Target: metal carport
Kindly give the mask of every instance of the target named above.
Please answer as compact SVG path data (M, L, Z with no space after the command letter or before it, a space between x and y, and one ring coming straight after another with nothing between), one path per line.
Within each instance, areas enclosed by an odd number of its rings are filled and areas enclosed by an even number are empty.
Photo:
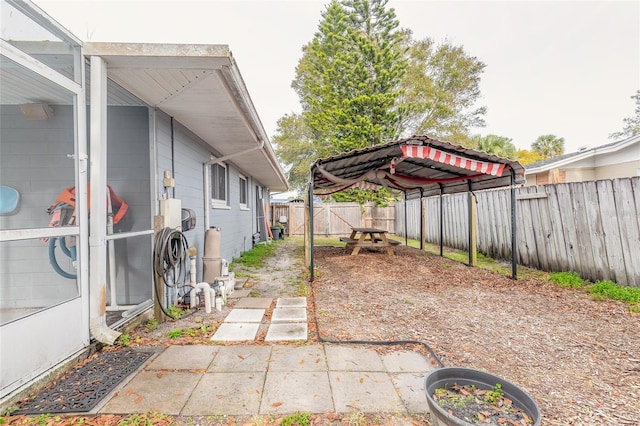
M413 136L408 138L341 154L336 156L316 160L310 168L309 194L307 201L309 224L307 231L309 235L309 259L310 282L314 280L313 239L313 213L313 196L321 194L326 195L354 187L384 187L399 190L404 193L406 215L406 199L457 193L511 186L511 228L512 278L517 278L516 213L515 186L525 182L525 168L516 161L432 139L427 136ZM442 207L440 221L440 240L442 256ZM405 221L405 240L407 234Z

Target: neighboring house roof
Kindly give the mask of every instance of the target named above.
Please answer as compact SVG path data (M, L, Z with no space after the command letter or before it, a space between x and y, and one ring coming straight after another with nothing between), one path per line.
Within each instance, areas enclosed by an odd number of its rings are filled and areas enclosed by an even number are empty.
M637 143L640 143L640 133L625 139L593 148L582 150L577 152L565 154L528 164L524 165L527 174L534 174L566 166L572 163L577 162L586 158L594 157L600 155L615 152Z
M228 45L121 43L88 42L83 45L84 55L89 56L99 56L108 64L108 77L152 107L163 111L185 126L212 147L221 161L229 160L273 191L286 191L288 187L286 178L260 120Z

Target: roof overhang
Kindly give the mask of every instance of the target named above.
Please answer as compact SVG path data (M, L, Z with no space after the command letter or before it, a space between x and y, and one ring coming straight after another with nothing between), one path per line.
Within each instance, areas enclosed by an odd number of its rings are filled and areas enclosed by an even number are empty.
M426 136L413 136L406 139L353 151L324 159L317 160L311 167L314 190L319 194L326 194L343 190L363 182L377 186L387 187L403 191L409 194L420 194L428 196L495 188L524 183L525 170L519 162L432 139Z
M555 161L544 161L542 165L530 167L530 165L526 167L526 172L529 174L535 174L559 168L590 158L594 158L598 156L613 153L621 150L640 142L640 134L637 134L622 140L572 154L562 156Z
M151 107L162 111L183 125L209 145L216 157L230 160L242 171L273 191L286 191L288 187L284 172L279 164L228 46L224 45L202 45L119 43L99 43L87 42L83 47L85 56L99 56L106 62L109 78L133 94Z

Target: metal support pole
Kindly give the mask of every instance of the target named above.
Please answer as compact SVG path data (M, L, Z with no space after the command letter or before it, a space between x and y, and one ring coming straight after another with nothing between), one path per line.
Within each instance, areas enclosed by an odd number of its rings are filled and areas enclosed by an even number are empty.
M516 204L515 181L515 170L511 167L511 232L511 236L512 268L512 278L517 281L517 252L516 237L517 233L516 224Z
M439 184L440 188L440 192L439 201L440 204L439 231L440 256L443 256L443 215L444 211L443 206L443 185Z
M405 246L408 246L408 226L407 222L408 218L407 213L407 194L405 190L404 193L404 226L405 242Z
M308 196L309 226L309 240L310 248L309 246L310 254L309 277L310 277L309 281L312 282L314 281L314 258L313 254L314 248L314 204L313 200L314 186L314 177L313 166L311 172L311 176L309 186Z
M468 194L468 254L468 262L469 266L475 266L477 263L477 241L476 218L476 197L471 190Z
M420 250L424 250L425 248L425 238L424 234L425 230L425 211L423 199L423 188L420 188L420 243Z

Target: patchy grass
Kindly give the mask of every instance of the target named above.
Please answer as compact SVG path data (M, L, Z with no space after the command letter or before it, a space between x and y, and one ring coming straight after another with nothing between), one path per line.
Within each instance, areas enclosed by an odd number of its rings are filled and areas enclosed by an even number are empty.
M611 281L600 281L588 287L587 290L591 295L594 300L611 299L622 301L632 304L640 304L640 288L622 287Z
M249 267L260 268L266 266L266 260L275 255L276 247L283 241L279 240L275 240L268 244L258 244L250 250L245 252L238 258L234 258L229 268L233 272L238 265L243 265Z
M573 272L554 272L549 274L551 281L557 284L562 287L578 288L582 288L585 282L577 273Z

